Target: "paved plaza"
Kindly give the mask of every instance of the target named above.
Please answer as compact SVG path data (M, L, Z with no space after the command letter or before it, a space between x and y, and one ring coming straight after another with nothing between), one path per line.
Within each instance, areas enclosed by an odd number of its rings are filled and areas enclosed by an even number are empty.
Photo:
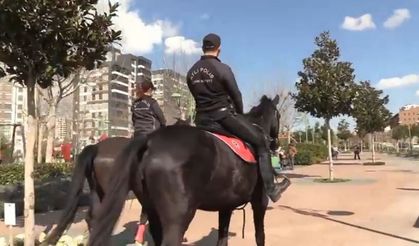
M340 156L335 167L335 177L340 178L351 179L351 182L332 184L314 183L313 179L328 176L328 167L326 163L303 167L298 167L293 171L287 172L293 183L283 196L279 202L270 205L266 218L266 245L279 246L295 246L320 245L324 246L351 245L359 246L380 245L398 246L419 244L419 161L386 155L378 155L379 159L386 161L386 166L363 166L361 162L352 160L352 156L348 154ZM199 211L196 215L186 235L188 241L185 245L207 246L216 244L217 232L217 214ZM133 237L136 221L139 217L140 207L137 201L128 200L114 235L115 245L127 245ZM236 211L233 216L230 229L231 236L229 245L238 246L255 246L254 233L250 204L246 209L246 218L245 239L241 238L243 211ZM37 215L37 230L40 231L58 219L59 211L50 213ZM74 224L70 228L69 235L77 235L83 233L86 227L83 217L85 209L81 209ZM0 221L0 235L7 236L7 230ZM15 233L23 233L23 227L15 227ZM361 158L366 159L370 158L370 153L362 153Z

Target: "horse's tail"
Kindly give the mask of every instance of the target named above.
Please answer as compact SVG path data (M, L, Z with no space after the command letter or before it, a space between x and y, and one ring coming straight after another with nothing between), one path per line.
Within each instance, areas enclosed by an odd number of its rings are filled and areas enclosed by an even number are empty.
M117 221L124 206L125 200L131 184L130 174L135 172L137 166L146 148L147 141L147 137L137 137L126 146L115 161L115 167L118 168L113 170L113 175L109 184L110 190L106 194L102 202L98 215L93 218L93 229L89 237L89 246L97 246L108 245L110 241L110 237L114 226Z
M91 167L92 169L93 161L97 154L97 145L90 145L85 147L78 157L76 163L75 167L73 171L72 179L70 188L70 192L68 195L68 202L63 212L58 224L52 232L48 234L42 245L49 245L53 244L55 245L71 221L73 221L75 215L78 207L79 201L83 191L84 182L86 178L86 174Z

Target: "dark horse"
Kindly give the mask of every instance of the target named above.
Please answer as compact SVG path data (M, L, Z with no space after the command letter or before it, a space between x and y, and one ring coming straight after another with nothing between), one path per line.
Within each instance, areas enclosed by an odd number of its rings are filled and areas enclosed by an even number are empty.
M73 220L79 206L80 197L83 193L83 188L85 180L87 179L90 190L90 203L86 219L89 229L91 228L91 221L108 188L111 176L111 172L114 165L115 156L123 150L131 140L129 138L119 137L113 137L93 145L86 146L77 158L73 172L70 191L68 195L68 202L63 211L57 226L47 236L43 243L44 245L53 244L55 245L67 227Z
M70 223L73 221L79 205L80 198L83 192L84 181L87 179L90 190L90 203L86 219L90 231L91 223L93 217L105 194L107 193L114 163L116 156L127 146L131 139L123 137L112 137L93 145L86 146L82 151L78 157L73 171L71 187L68 197L68 202L63 211L57 226L48 234L42 245L56 244ZM178 118L175 125L186 125L190 122ZM141 223L145 225L148 215L144 212L141 217ZM123 166L125 163L121 163Z
M258 167L244 162L220 141L207 132L200 129L188 126L172 126L156 131L147 138L137 138L125 148L116 161L118 166L122 166L119 162L126 162L122 169L114 170L114 175L111 182L111 189L104 199L97 216L93 221L93 228L88 244L92 246L109 244L113 228L122 210L127 192L134 186L139 194L141 204L148 214L150 230L156 245L173 246L181 245L183 236L195 214L196 210L219 211L219 233L218 246L227 245L229 225L232 212L235 208L248 202L252 203L257 246L265 246L264 219L268 201L261 178L258 174ZM263 95L259 106L253 107L246 117L251 121L256 124L273 139L277 140L279 128L279 113L276 108L279 100L278 96L272 100ZM289 183L288 179L284 180Z

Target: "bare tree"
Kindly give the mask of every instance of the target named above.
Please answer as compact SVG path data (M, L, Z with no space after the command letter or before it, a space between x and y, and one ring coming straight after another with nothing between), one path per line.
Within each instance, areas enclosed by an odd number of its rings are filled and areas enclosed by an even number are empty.
M55 78L51 87L44 89L39 88L39 93L41 97L47 105L47 114L44 121L46 125L47 137L47 142L45 158L45 163L50 163L52 162L54 142L55 136L55 130L57 114L57 110L59 105L63 99L73 94L77 89L80 85L80 76L83 70L80 69L66 78L58 77ZM42 156L41 152L42 147L38 144L38 154ZM42 136L39 136L38 141L42 141ZM42 160L42 157L38 157L38 161ZM41 125L40 130L44 127ZM41 131L39 134L42 135Z
M273 97L277 95L279 96L278 110L280 114L280 133L288 133L288 141L289 143L291 138L290 133L293 127L300 123L298 116L297 118L298 113L294 106L294 101L290 94L290 90L278 84L274 83L266 83L263 87L259 87L253 91L253 98L252 103L257 105L257 101L263 93L264 94Z

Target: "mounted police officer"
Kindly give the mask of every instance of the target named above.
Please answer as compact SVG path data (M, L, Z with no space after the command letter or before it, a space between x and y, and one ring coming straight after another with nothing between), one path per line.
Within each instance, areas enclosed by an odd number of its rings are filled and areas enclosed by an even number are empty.
M202 47L204 54L199 61L197 61L189 71L187 75L187 83L196 103L196 126L207 126L210 121L220 125L234 135L253 145L257 151L259 167L266 191L271 200L275 202L279 199L281 194L288 187L289 182L285 180L279 184L274 183L274 177L271 159L270 152L263 134L249 122L240 116L243 112L243 107L242 96L237 84L233 73L230 67L219 60L221 41L220 37L215 34L209 34L204 37Z

